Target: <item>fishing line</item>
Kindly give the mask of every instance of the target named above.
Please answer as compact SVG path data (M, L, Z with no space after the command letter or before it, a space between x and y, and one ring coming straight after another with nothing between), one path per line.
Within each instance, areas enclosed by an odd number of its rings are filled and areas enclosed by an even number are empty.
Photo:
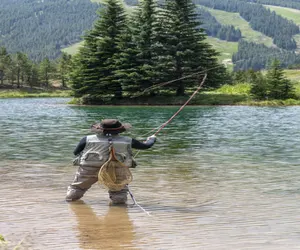
M180 107L178 111L174 113L172 117L160 126L159 126L157 131L154 134L155 136L166 126L180 113L183 109L192 99L200 90L202 87L207 77L207 73L206 73L203 78L199 86L198 87L186 102ZM128 191L134 203L134 205L136 205L149 216L151 216L149 212L147 211L141 206L137 203L131 191L130 190L128 185L127 184ZM134 157L135 159L137 155L138 155L140 151L138 151ZM156 129L158 128L156 128L149 132L151 132ZM177 81L180 79L176 79Z
M207 73L206 73L203 78L199 86L198 87L186 102L180 107L178 111L174 113L172 117L164 123L158 127L153 129L146 134L148 134L157 129L157 130L154 134L155 136L166 126L181 112L188 103L192 100L195 95L199 92L203 85L206 80L207 77ZM136 155L132 158L137 158L135 157L139 154L140 150L135 154ZM177 79L176 79L177 81L179 80Z
M215 69L222 67L224 65L220 65L200 71L183 77L166 82L160 83L147 88L141 93L138 95L137 95L133 97L137 97L141 95L145 92L149 91L153 89L167 85L171 83L179 81L184 79L189 78L196 75L200 75L206 72L202 81L198 87L186 102L168 121L157 127L148 132L141 136L145 136L150 134L154 131L156 131L154 135L156 135L168 124L175 118L178 114L191 100L199 91L204 83L207 77L207 72L212 70ZM140 151L139 151L135 154L134 159L138 155ZM237 63L241 61L243 61L246 59L242 59L237 61L235 62Z
M176 117L201 89L203 85L207 78L207 71L209 71L220 67L223 65L219 65L219 66L214 67L198 72L176 79L166 82L154 85L150 87L145 89L140 95L134 96L137 97L141 95L145 92L149 91L153 89L167 85L171 83L185 79L194 76L203 74L205 72L204 76L201 82L197 88L185 103L179 108L177 112L175 112L171 118L161 125L153 129L145 134L145 135L149 134L154 131L157 130L154 134L155 136ZM128 191L134 203L134 205L136 205L147 214L151 217L150 213L137 203L127 184L128 190ZM136 158L140 151L139 149L133 158Z
M151 214L147 211L140 205L138 204L131 191L129 188L129 187L127 184L128 191L134 203L133 205L136 205L149 216L151 216Z
M199 86L198 87L190 97L180 108L173 116L158 129L154 134L155 136L167 125L180 113L183 109L192 99L200 90L202 87L207 77L207 73L206 73L203 78Z
M186 76L184 76L180 78L176 79L161 83L156 84L149 87L145 89L139 94L132 97L132 98L137 97L138 97L146 92L169 84L192 77L218 68L223 67L223 64L213 67L200 71L196 72ZM236 60L235 64L241 62L241 61L245 61L245 59L242 59L237 61Z
M186 76L165 82L153 85L143 90L141 93L134 96L132 98L138 97L145 93L146 92L150 91L157 88L162 87L169 84L182 80L193 77L194 76L199 75L212 70L215 69L222 67L224 65L220 65L207 69L190 74Z

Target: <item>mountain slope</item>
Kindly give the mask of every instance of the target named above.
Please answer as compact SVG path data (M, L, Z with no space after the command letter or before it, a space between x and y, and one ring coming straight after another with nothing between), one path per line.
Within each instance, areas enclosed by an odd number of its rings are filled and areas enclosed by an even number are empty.
M300 11L299 9L295 9L283 7L268 5L263 5L267 8L275 12L285 18L292 21L298 25L300 26ZM300 54L300 34L296 35L295 34L294 38L297 43L297 50Z
M55 58L59 55L61 50L73 54L79 49L81 37L85 31L91 28L93 23L97 17L96 11L106 0L6 0L0 0L0 46L5 46L11 54L20 51L29 54L31 59L38 61L46 57ZM259 32L252 29L248 22L237 13L207 8L205 8L223 25L231 25L241 30L243 39L250 42L261 43L269 47L276 47L273 43L273 39ZM229 42L212 37L208 37L207 41L212 44L217 51L221 52L220 56L220 60L230 62L232 56L238 49L238 42ZM300 20L298 10L275 6L265 6L280 15L299 24ZM129 12L134 7L126 4L134 5L138 1L134 0L124 0L124 5ZM299 48L300 46L300 34L294 36ZM238 2L247 2L247 0L230 0ZM267 1L272 3L272 0ZM274 3L279 1L274 0Z
M13 53L20 51L30 55L31 59L39 61L46 57L55 58L60 54L60 49L76 42L83 34L86 29L89 29L96 18L96 11L99 7L99 4L90 2L90 0L44 0L40 1L36 0L0 0L0 46L6 47L9 52Z

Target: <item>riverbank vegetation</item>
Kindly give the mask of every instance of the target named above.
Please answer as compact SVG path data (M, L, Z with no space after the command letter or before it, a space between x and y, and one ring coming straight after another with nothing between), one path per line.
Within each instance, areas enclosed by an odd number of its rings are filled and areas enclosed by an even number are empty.
M192 1L166 0L164 5L159 5L155 0L143 0L132 12L126 12L125 7L116 0L107 0L105 7L98 12L98 19L91 29L87 31L81 44L78 53L72 56L64 53L56 60L51 60L47 57L39 62L31 61L26 53L18 52L10 55L4 47L0 48L0 97L73 97L71 103L78 104L103 105L179 105L184 103L197 87L206 72L208 76L201 91L190 103L194 105L298 105L300 97L298 70L283 71L282 67L297 68L298 58L293 52L288 52L275 54L267 46L240 41L239 50L232 58L235 65L233 73L220 62L219 55L208 42L206 34L199 21L199 14L211 19L215 24L206 29L218 28L218 34L225 37L225 28L204 9L200 10ZM254 48L260 48L256 56L260 58L265 55L264 59L258 66L258 60L251 60ZM229 40L239 36L240 31L230 26L226 26L232 36ZM268 58L272 55L275 60L271 63ZM290 58L289 64L285 61Z

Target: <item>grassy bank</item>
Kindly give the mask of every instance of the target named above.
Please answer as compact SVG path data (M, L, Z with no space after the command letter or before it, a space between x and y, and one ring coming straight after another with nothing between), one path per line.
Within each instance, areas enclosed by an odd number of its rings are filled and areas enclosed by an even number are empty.
M300 105L300 83L295 84L297 99L279 100L257 101L253 99L250 93L250 84L244 83L232 85L225 85L218 89L211 91L201 91L191 100L190 105L245 105L268 106L277 106ZM189 91L186 96L175 96L174 94L166 93L165 95L153 97L146 97L144 96L133 98L126 97L121 100L103 100L96 103L91 102L91 104L100 105L182 105L186 102L193 91ZM11 89L0 89L0 98L33 98L42 97L71 97L71 90L64 90L56 89L47 91L45 90L29 90L21 89L23 90ZM78 105L82 104L80 99L74 99L71 100L70 104Z
M225 85L218 89L213 91L203 91L199 93L190 101L189 105L238 105L261 106L281 106L300 105L300 87L297 96L299 96L299 100L292 99L284 100L279 100L257 101L252 98L250 94L250 84L244 83L233 85ZM163 96L150 97L124 98L121 100L103 100L96 103L90 103L96 105L161 105L183 105L188 99L192 92L191 92L184 96L165 95ZM81 100L79 99L73 99L69 104L80 104Z
M22 90L10 89L6 89L4 90L0 90L0 98L38 98L47 97L70 97L71 95L71 91L69 90L26 90L20 89Z

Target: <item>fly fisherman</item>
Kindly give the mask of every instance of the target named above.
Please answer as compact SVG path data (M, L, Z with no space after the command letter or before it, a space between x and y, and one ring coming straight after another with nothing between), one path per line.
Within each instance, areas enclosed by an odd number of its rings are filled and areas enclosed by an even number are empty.
M132 156L132 148L137 149L146 149L151 148L156 141L156 136L154 135L148 137L146 142L141 142L132 138L118 135L132 127L130 124L123 124L119 121L115 119L105 119L100 123L92 125L91 130L96 134L83 137L75 149L73 154L77 156L79 167L74 179L73 183L68 186L66 201L75 201L81 198L84 194L92 185L98 181L98 174L101 167L108 159L110 154L109 149L109 141L111 140L119 160L129 167L134 168L136 164ZM125 204L127 200L128 189L126 184L123 189L119 191L113 191L109 190L109 197L111 200L111 204Z

